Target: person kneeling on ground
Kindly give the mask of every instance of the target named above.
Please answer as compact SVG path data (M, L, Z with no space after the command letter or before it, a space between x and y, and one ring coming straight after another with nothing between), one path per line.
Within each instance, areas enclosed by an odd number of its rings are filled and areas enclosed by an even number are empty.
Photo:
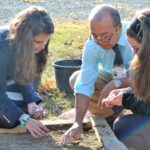
M83 129L82 123L85 115L88 109L92 114L103 116L106 117L112 116L114 113L118 114L123 110L119 108L107 109L104 110L100 109L101 99L107 97L110 91L117 88L129 86L129 82L128 78L120 78L119 82L116 84L113 79L112 74L113 66L120 65L127 69L128 69L130 61L132 60L133 55L129 45L127 41L125 32L127 27L127 23L121 23L120 15L117 10L110 5L101 5L95 7L91 12L89 17L90 21L90 27L91 33L85 45L83 50L82 63L81 70L74 73L70 78L70 82L71 86L74 90L75 94L75 120L73 126L69 129L64 134L61 138L61 143L66 144L70 143L72 139L78 139ZM99 69L99 65L101 65L103 69Z
M150 128L150 77L149 79L150 71L150 8L139 11L136 15L130 24L127 30L127 38L132 48L132 50L135 55L130 67L130 75L132 87L114 90L110 93L108 97L102 100L102 107L106 108L116 106L123 106L127 109L132 111L132 114L125 115L117 118L114 122L113 127L114 132L119 140L126 144L128 148L132 148L138 150L150 150L150 136L149 132Z
M46 10L41 7L34 6L36 7L30 7L26 9L21 12L11 21L10 26L6 27L6 26L0 28L0 128L13 128L20 124L26 127L32 135L32 136L36 138L47 137L49 130L37 119L42 119L44 116L44 112L43 108L37 105L43 101L33 87L33 82L35 78L40 76L44 69L47 61L48 51L48 46L50 37L54 32L54 25L51 19Z

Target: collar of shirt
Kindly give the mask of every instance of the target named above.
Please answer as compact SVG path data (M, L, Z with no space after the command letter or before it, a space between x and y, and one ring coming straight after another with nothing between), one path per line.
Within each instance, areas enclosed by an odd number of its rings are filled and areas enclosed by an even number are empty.
M122 29L120 37L117 43L118 45L126 47L127 41L126 37L126 33L127 23L122 23Z

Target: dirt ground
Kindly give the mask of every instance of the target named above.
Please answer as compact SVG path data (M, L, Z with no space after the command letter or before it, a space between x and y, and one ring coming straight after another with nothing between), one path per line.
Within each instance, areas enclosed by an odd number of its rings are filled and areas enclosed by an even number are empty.
M63 146L59 144L59 140L60 136L65 132L61 130L56 131L52 131L50 132L50 136L44 139L34 139L31 135L30 133L16 134L0 134L0 150L99 150L100 145L99 145L94 132L93 130L89 130L88 132L84 132L84 134L82 134L81 139L80 141L77 141L72 144L68 146Z

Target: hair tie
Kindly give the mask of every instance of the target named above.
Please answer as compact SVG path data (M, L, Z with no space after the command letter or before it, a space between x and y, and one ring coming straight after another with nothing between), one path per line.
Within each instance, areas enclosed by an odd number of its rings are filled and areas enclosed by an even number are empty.
M139 32L141 27L141 23L138 19L134 19L131 23L130 26L133 31L138 34L138 32Z
M136 18L131 22L130 27L132 30L137 36L139 40L140 41L141 41L143 36L141 28L141 22Z

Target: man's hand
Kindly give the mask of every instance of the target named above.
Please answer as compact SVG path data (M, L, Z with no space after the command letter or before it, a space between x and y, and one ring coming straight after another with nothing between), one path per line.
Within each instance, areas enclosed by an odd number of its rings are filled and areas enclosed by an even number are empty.
M83 119L87 110L89 103L90 99L89 97L82 94L76 94L75 113L76 111L75 117L75 121L71 128L66 131L61 137L60 139L60 143L64 145L67 144L71 143L74 139L75 140L79 139L81 134L83 130L83 124L82 126Z
M49 133L48 127L47 129L41 122L31 118L27 118L29 119L25 122L25 127L27 128L34 138L40 138L47 137Z
M69 129L62 135L60 139L60 143L64 145L66 144L70 144L70 143L74 141L72 140L76 140L79 139L81 134L83 130L83 128L82 124L77 124L79 123L75 122L70 129Z

